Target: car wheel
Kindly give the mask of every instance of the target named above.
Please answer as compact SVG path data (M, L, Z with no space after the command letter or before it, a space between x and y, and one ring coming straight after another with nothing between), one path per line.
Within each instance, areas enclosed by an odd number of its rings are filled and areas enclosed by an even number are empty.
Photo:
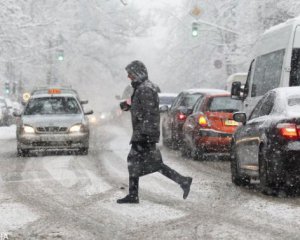
M88 155L88 152L89 148L87 147L83 147L85 148L80 148L78 152L80 155Z
M276 191L274 183L269 179L269 171L268 167L267 160L266 152L264 147L261 147L259 153L259 176L261 191L266 194L269 195L274 194Z
M190 154L192 159L195 160L204 160L204 153L203 149L201 149L196 147L192 147Z
M191 150L186 142L183 141L182 145L180 147L181 156L184 157L191 157Z
M166 137L165 129L163 127L162 129L162 142L164 146L168 147L169 146L169 142L167 138Z
M30 150L26 149L17 148L17 155L21 157L24 157L29 155L29 151Z
M236 154L235 149L233 145L234 144L232 144L230 156L231 160L231 169L232 181L235 185L240 186L246 186L250 184L250 177L244 175L240 175L240 171Z

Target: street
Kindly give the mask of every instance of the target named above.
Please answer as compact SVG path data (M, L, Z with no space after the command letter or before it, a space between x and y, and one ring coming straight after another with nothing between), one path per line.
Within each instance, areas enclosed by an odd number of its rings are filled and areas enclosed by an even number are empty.
M279 197L265 196L254 186L248 189L236 187L231 183L230 164L228 160L215 161L211 160L201 162L182 158L179 153L165 148L159 143L165 163L182 174L193 176L193 182L190 194L186 200L182 200L182 191L180 187L158 173L142 177L140 181L140 204L118 205L115 200L124 196L128 190L128 178L126 158L129 150L130 127L127 123L122 126L106 125L93 129L90 141L91 147L88 157L64 153L35 153L28 157L17 157L16 153L15 126L1 128L0 189L0 232L2 238L15 239L300 239L300 196L289 197L283 196Z

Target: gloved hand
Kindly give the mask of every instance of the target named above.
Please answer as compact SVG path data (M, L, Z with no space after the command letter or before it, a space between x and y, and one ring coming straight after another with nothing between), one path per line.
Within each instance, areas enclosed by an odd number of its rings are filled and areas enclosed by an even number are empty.
M122 101L124 102L120 102L120 106L121 110L126 111L128 111L130 109L130 105L126 102L128 101Z

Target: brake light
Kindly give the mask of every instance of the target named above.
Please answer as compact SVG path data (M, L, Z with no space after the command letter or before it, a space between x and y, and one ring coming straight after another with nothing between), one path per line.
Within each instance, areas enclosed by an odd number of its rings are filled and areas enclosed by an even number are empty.
M208 121L206 117L202 115L201 115L198 120L199 125L202 127L207 127L208 125Z
M182 113L178 113L177 116L178 120L182 120L180 121L186 120L187 116L186 115Z
M299 138L300 129L297 129L297 128L296 124L286 123L280 123L282 124L278 124L277 127L279 130L280 131L280 135L287 139L292 140L300 139Z

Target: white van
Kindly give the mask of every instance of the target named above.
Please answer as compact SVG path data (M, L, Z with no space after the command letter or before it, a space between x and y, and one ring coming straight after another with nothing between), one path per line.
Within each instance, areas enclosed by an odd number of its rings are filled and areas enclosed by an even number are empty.
M242 99L243 101L243 111L249 114L259 99L269 90L279 87L300 86L300 18L294 18L273 27L266 31L258 40L254 49L254 57L252 61L248 72L246 84L243 86L241 82L233 82L231 92L233 98Z

